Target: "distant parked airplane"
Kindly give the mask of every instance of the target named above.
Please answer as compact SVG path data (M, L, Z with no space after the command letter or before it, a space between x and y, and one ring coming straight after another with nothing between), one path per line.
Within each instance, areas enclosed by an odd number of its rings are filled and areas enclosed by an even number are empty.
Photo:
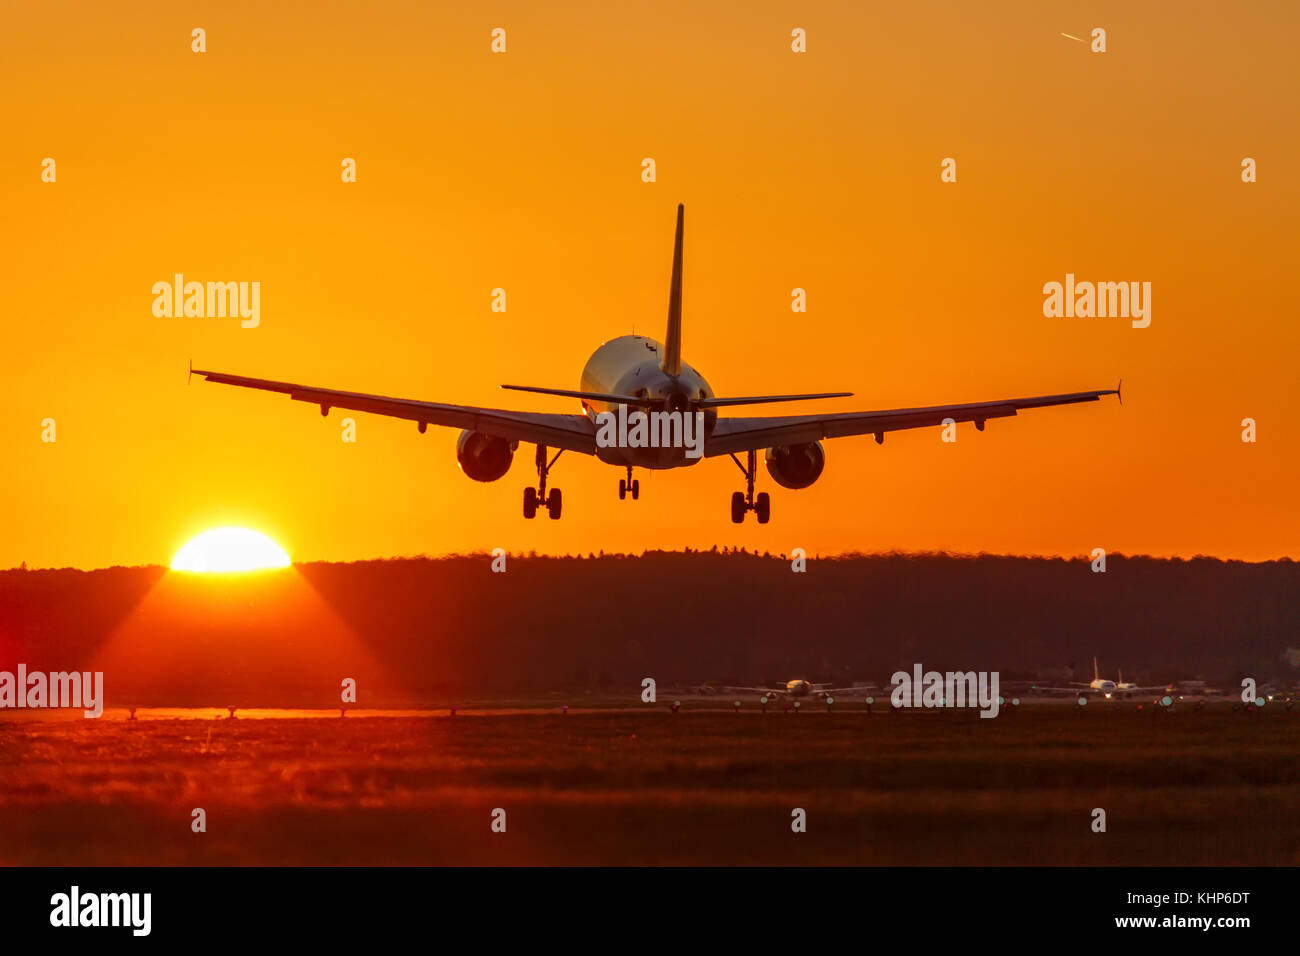
M727 692L743 691L759 693L769 697L787 697L791 698L814 697L824 698L835 693L847 693L851 691L864 691L863 687L830 687L824 684L817 684L805 679L794 679L787 682L781 687L751 687L728 685L724 686Z
M1167 684L1163 685L1139 686L1129 682L1124 682L1121 670L1117 681L1100 678L1097 658L1094 655L1094 679L1089 683L1073 683L1068 687L1035 687L1038 691L1100 694L1108 698L1118 695L1122 696L1134 693L1169 689L1172 685Z
M755 494L757 452L765 449L765 467L775 483L789 489L806 489L818 479L825 466L824 439L871 434L882 444L886 432L970 421L982 432L988 419L1014 416L1022 409L1086 402L1120 392L1120 388L962 404L844 413L770 417L718 417L718 408L850 396L850 392L717 397L702 375L682 360L682 274L684 206L678 205L666 338L664 344L640 335L623 335L600 346L587 361L577 390L504 384L504 388L579 399L583 414L532 413L394 398L193 369L208 381L288 394L291 399L317 404L324 416L334 407L412 420L423 434L429 424L462 428L456 451L461 469L472 479L489 483L506 475L519 442L535 443L538 486L524 489L523 516L530 519L544 506L553 520L561 517L562 497L559 488L546 489L549 472L564 451L575 451L626 469L627 476L619 482L619 497L639 498L639 481L632 476L634 468L667 469L692 465L704 458L730 455L746 479L746 490L731 495L730 516L738 524L753 510L759 523L769 522L771 500L766 492ZM637 444L636 432L619 429L617 445L598 441L598 416L614 412L621 406L652 416L647 446ZM699 420L705 432L699 456L687 455L684 430ZM747 455L743 465L736 453Z

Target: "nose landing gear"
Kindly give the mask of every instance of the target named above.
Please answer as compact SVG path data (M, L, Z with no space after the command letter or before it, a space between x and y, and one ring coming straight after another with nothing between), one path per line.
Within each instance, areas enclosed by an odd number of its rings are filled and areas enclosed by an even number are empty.
M534 519L539 507L547 508L549 519L558 520L562 515L562 494L559 488L551 489L548 496L546 485L548 473L563 452L563 448L547 463L547 446L538 444L536 454L536 465L539 477L539 484L537 488L529 487L524 490L523 511L525 519Z
M619 496L620 500L625 500L627 495L630 493L634 501L639 498L639 480L632 478L632 465L627 466L627 479L619 479Z
M760 524L767 524L770 519L770 498L767 492L754 493L757 450L748 450L747 455L747 468L732 452L731 457L746 477L747 485L746 492L735 492L731 497L731 521L738 524L743 523L747 511L754 511Z

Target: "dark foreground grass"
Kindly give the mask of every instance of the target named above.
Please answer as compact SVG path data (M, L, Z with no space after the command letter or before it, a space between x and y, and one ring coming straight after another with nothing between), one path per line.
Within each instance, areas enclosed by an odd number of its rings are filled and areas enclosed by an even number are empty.
M11 864L1140 864L1300 864L1300 712L1232 713L1226 709L1138 716L1128 704L1079 712L1042 705L986 721L968 713L885 714L645 712L394 718L0 722L0 862ZM191 832L191 810L201 806L207 813L207 833ZM807 833L791 832L792 809L807 811ZM506 810L506 833L490 831L492 809ZM1107 833L1092 833L1092 810L1107 813Z

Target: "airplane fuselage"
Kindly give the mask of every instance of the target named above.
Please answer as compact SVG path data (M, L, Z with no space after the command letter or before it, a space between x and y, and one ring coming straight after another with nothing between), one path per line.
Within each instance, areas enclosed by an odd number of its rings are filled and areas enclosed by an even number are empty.
M664 346L656 340L640 335L629 335L616 338L601 345L588 360L582 372L581 391L633 396L652 402L644 411L678 412L690 416L697 410L694 404L700 400L714 397L714 392L701 374L683 361L679 375L670 375L661 368ZM685 447L625 447L598 447L596 454L601 461L611 464L652 469L669 469L697 463L702 458L687 458ZM583 412L590 419L603 412L618 412L617 404L590 399L582 399ZM705 437L711 433L717 417L716 410L704 410Z

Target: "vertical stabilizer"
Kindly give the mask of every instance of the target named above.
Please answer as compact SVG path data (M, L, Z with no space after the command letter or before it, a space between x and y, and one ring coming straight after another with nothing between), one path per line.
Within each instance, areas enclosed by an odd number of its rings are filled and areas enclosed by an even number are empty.
M677 375L681 373L681 335L683 239L684 205L679 204L677 210L676 228L667 329L664 344L664 352L660 367L666 374Z
M1100 680L1099 675L1098 663L1095 655L1094 657L1094 681Z

